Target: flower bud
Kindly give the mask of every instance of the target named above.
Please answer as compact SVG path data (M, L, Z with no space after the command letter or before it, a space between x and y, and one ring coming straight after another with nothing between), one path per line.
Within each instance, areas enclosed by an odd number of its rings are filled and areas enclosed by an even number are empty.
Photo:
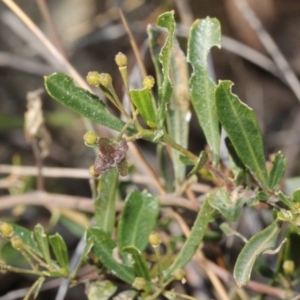
M118 67L123 67L127 66L127 57L124 53L120 52L115 56L115 61Z
M5 222L4 222L0 224L0 232L3 236L3 237L7 238L11 236L13 232L13 227L9 224Z
M132 287L136 289L137 290L141 290L145 287L146 283L145 279L141 277L136 277L133 283L132 282Z
M149 238L149 242L153 247L157 247L161 244L162 240L160 235L156 232L154 232L150 234Z
M93 71L88 73L86 78L88 83L91 85L96 86L98 86L100 82L100 75L97 71Z
M98 143L99 137L94 133L89 131L85 133L83 137L85 145L88 146L93 146Z
M149 75L144 78L142 83L144 87L150 90L151 89L152 89L155 83L155 80L153 76Z
M294 271L295 267L295 266L294 262L290 260L285 260L287 261L284 261L283 265L283 269L286 274L290 274Z
M67 269L63 267L64 268L60 268L62 269L60 270L63 275L63 276L67 277L69 272L68 271Z
M13 238L12 236L11 243L12 247L16 249L16 250L20 250L23 246L23 243L20 237L16 236L14 236Z
M111 85L112 83L112 78L110 74L106 73L101 73L99 77L99 83L105 87L107 87Z
M173 275L174 279L178 280L182 280L185 276L185 271L183 269L179 268L177 269L175 269L174 273L173 271Z
M96 179L97 178L101 175L99 174L95 171L94 165L93 165L89 167L89 173L92 177Z

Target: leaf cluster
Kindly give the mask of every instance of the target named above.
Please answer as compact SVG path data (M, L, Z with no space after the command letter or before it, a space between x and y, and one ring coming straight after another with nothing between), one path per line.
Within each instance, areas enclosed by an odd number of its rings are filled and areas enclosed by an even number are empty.
M112 82L109 77L93 72L88 75L88 81L103 91L106 97L124 117L125 122L110 112L102 100L76 85L73 79L62 73L56 73L45 77L45 87L52 98L86 118L119 132L116 138L106 141L110 148L103 148L103 137L96 137L90 145L85 139L86 144L100 149L93 175L97 181L97 188L94 196L95 210L93 226L86 229L85 236L86 248L75 271L70 272L66 246L60 235L47 236L39 224L32 232L11 223L13 235L6 235L2 229L2 235L10 240L19 236L22 245L20 249L28 259L36 259L42 270L31 263L32 271L41 278L54 276L63 277L76 281L77 272L84 259L95 266L102 275L111 274L131 286L127 291L144 299L156 299L160 294L176 299L176 292L168 290L169 283L179 278L180 270L193 259L205 237L210 223L222 221L220 228L226 235L242 236L231 228L232 223L239 220L245 206L253 208L261 203L273 211L273 219L270 225L247 240L243 237L245 244L236 261L233 275L238 286L246 285L250 279L252 270L258 258L267 251L275 250L280 230L286 230L287 240L292 232L298 234L300 211L298 189L289 197L279 188L285 172L286 158L280 151L274 155L271 167L267 169L262 136L254 111L231 92L232 82L226 80L215 83L208 73L208 56L212 46L220 47L221 31L219 21L213 18L197 20L191 26L187 43L187 56L181 49L175 35L174 12L166 12L157 19L157 26L148 26L149 46L156 72L158 90L156 98L152 89L152 78L147 78L142 89L131 89L128 84L126 59L119 68L130 103L130 112L126 111L114 90ZM132 190L126 197L123 209L116 223L116 200L119 196L118 190L119 174L125 175L125 155L127 144L138 139L144 139L157 145L166 190L179 193L191 178L202 178L209 181L217 187L207 193L188 236L178 252L173 249L170 254L163 254L161 245L167 245L166 241L150 239L151 249L147 248L151 234L154 230L162 231L163 227L158 217L161 211L159 198L145 191ZM209 147L197 156L188 150L188 136L192 105ZM285 272L291 283L297 271L280 267L293 259L289 257L291 243L277 248L282 254L278 261L279 267L272 272L271 280L275 280L280 272ZM88 294L90 300L106 294L106 300L117 291L111 282L90 282ZM227 133L227 145L230 165L225 167L220 158L221 129ZM165 155L169 155L172 166L172 176L165 169ZM155 257L154 261L148 258L151 250ZM192 75L188 71L188 62L192 68ZM122 151L113 146L122 144ZM187 176L187 166L193 166ZM115 156L122 152L119 161ZM50 246L56 260L50 254ZM163 36L164 44L159 44Z

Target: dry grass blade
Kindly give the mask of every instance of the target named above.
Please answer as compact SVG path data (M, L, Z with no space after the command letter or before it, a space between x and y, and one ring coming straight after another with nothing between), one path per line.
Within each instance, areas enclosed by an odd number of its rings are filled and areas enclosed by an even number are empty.
M147 75L147 73L141 57L140 53L133 35L131 31L127 21L122 11L123 10L119 10L120 16L123 23L125 29L127 33L130 40L130 43L134 53L139 66L142 77L146 77Z
M290 65L279 49L274 41L269 34L265 29L263 25L254 12L251 8L246 0L233 0L235 4L239 9L246 19L251 27L255 30L257 36L262 44L272 57L292 91L293 91L299 102L300 100L300 85L299 81L297 77L290 66Z

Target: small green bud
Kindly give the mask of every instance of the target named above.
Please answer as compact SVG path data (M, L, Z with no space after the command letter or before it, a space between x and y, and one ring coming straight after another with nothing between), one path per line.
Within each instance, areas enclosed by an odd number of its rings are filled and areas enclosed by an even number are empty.
M145 279L141 277L136 277L132 285L132 287L136 289L136 290L140 290L144 289L144 288L146 284L146 283Z
M174 279L178 280L182 280L185 276L186 273L185 272L183 269L179 268L180 269L175 269L175 272L174 270L173 275Z
M294 271L295 267L295 266L294 262L290 260L285 260L287 261L284 261L283 265L283 269L286 274L290 274Z
M96 71L92 71L88 73L86 78L88 83L91 85L96 86L98 86L100 83L100 74Z
M124 53L120 52L115 56L115 61L118 67L121 67L119 68L127 66L127 57Z
M150 90L151 89L152 89L155 83L155 80L153 76L149 75L144 78L142 83L144 87Z
M89 173L92 177L96 179L97 178L101 175L99 174L95 171L94 165L93 165L89 167Z
M298 211L300 211L300 203L298 202L294 204L294 209Z
M107 87L111 85L112 83L112 78L110 74L106 73L101 73L99 77L99 83L105 87Z
M13 238L12 236L11 243L12 247L16 249L16 250L20 250L23 246L23 243L20 237L16 236L14 236Z
M61 272L63 275L63 276L67 277L68 275L68 270L67 269L63 267L62 269L61 267Z
M149 243L154 247L158 247L162 242L161 236L156 232L154 232L150 234L149 239Z
M89 131L85 133L83 137L85 145L88 146L93 146L98 143L99 137L94 133Z
M3 236L3 237L7 238L11 236L12 236L13 232L13 227L9 224L5 222L4 222L0 224L0 232Z

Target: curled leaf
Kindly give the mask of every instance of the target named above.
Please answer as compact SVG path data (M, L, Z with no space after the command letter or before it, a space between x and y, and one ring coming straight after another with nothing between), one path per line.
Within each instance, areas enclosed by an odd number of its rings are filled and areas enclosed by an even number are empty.
M117 168L120 174L123 176L127 175L127 168L126 153L128 149L128 146L125 140L118 141L114 139L100 138L98 144L99 154L96 158L94 165L95 172L100 175L112 168Z

